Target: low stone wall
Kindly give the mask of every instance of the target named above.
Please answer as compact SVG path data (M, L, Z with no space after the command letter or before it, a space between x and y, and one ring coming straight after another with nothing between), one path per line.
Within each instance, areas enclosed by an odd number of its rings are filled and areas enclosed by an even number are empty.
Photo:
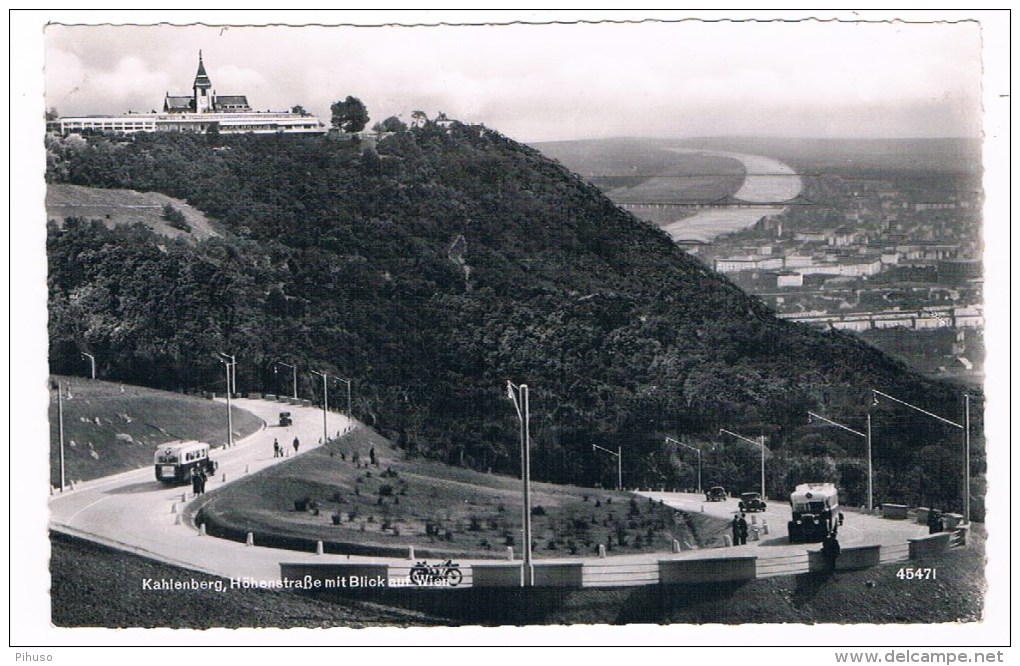
M908 539L909 559L915 559L927 557L944 553L948 551L950 547L950 541L952 534L949 532L943 532L920 537Z
M926 525L928 520L929 515L931 510L926 507L918 507L916 510L916 523Z
M906 505L894 504L882 504L882 517L889 519L896 519L900 520L908 518L908 508Z
M943 517L946 530L952 530L965 523L963 515L955 513L944 513Z
M471 566L473 587L517 587L521 585L521 575L522 563L507 563L503 564L475 564Z
M574 563L549 563L533 564L535 587L550 587L581 588L583 579L583 562ZM473 587L520 587L523 563L519 563L477 564L471 566Z
M700 560L659 560L659 584L679 584L752 580L756 578L757 557L753 556L746 557L712 558Z
M875 545L859 546L843 547L836 559L836 570L858 570L877 566L880 562L880 546ZM808 552L809 572L828 570L828 562L821 550L810 550Z
M534 564L534 584L538 587L560 587L581 588L583 577L583 563L578 562L574 563Z

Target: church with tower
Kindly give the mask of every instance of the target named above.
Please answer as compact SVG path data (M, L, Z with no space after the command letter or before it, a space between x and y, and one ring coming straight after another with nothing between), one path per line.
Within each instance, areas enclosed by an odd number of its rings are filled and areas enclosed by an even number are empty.
M131 112L118 116L94 116L62 117L47 123L47 131L63 134L89 132L98 132L123 134L141 132L173 131L180 132L233 134L244 133L267 134L324 133L328 130L318 118L305 112L285 111L253 111L245 95L218 95L206 70L201 51L199 51L197 72L193 83L191 95L172 95L165 93L162 112L140 113Z
M166 93L163 109L164 113L251 113L252 110L245 95L236 95L218 96L205 69L201 51L199 51L199 60L197 73L194 82L192 95L174 96Z

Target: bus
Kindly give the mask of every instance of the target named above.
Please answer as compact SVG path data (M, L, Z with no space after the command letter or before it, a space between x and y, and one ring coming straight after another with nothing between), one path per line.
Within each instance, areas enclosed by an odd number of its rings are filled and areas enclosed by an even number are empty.
M209 458L210 447L207 443L195 441L171 442L159 446L155 452L154 460L155 476L157 480L165 484L178 484L190 482L193 475L198 469L210 475L216 471L218 463Z
M792 519L788 524L789 543L822 541L836 526L839 512L838 491L833 483L809 483L798 485L791 494L790 501L792 512Z

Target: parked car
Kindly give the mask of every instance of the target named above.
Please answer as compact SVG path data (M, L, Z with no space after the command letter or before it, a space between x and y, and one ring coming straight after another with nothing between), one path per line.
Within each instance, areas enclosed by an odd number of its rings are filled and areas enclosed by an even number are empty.
M739 509L743 512L751 512L766 511L766 504L761 497L760 493L754 492L747 492L740 495Z
M286 427L292 425L292 418L290 412L281 412L279 415L279 427Z

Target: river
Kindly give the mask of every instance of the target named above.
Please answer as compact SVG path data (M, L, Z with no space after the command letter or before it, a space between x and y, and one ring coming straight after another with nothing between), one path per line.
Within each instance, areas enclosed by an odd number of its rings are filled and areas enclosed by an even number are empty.
M672 149L678 152L711 155L735 159L743 163L746 173L744 182L732 198L751 203L765 203L772 204L791 200L801 192L803 186L800 176L788 165L768 157L729 152L691 149ZM676 241L685 240L697 240L707 242L718 236L752 226L762 218L781 213L786 207L774 205L764 205L746 208L727 207L709 208L692 216L663 225L663 229Z

